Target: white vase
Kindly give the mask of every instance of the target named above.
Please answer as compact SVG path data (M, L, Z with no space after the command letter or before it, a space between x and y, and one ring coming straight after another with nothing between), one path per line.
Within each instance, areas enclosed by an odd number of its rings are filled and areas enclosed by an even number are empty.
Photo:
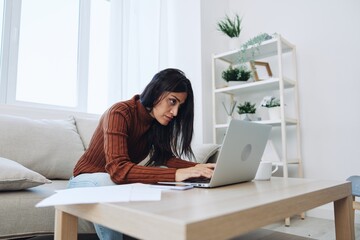
M241 120L246 121L253 121L255 118L255 114L241 114L240 117Z
M269 118L271 120L279 120L281 118L280 107L270 107L272 108L268 108Z
M240 49L241 43L240 38L236 37L232 37L234 38L230 38L229 42L229 46L231 50Z
M228 87L239 85L246 83L248 82L246 81L228 81L227 84Z

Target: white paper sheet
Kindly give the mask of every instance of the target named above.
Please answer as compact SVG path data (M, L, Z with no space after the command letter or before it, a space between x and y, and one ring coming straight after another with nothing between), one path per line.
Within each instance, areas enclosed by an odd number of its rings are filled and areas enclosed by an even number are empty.
M161 200L161 190L159 189L150 188L148 185L142 184L129 184L127 185L122 185L110 186L98 187L76 188L60 190L51 196L39 202L35 207L43 207L59 205L78 204L100 203L103 202L118 202L141 201L157 201Z

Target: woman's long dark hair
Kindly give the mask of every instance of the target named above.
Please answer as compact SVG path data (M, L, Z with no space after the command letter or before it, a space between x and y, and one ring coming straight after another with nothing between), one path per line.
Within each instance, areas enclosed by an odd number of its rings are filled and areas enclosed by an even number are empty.
M165 96L163 94L174 92L187 92L187 98L179 110L177 115L166 127L155 121L153 126L149 135L149 140L152 145L152 149L150 153L150 162L154 162L157 165L162 165L170 158L174 156L179 157L184 155L189 157L190 159L194 156L191 147L191 143L193 135L194 105L194 99L192 87L189 79L187 79L184 73L177 69L170 68L161 71L155 75L151 81L146 87L140 96L140 100L145 107L151 111L154 106Z

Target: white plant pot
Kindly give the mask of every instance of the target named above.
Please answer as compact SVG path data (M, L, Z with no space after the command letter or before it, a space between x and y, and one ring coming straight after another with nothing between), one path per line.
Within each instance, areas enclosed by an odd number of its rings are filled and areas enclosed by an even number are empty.
M230 81L228 82L227 83L228 88L229 87L238 85L247 83L247 81Z
M255 119L255 114L241 114L240 116L240 120L249 121L254 121Z
M268 108L269 118L271 120L277 120L281 119L280 107L271 107L273 108Z
M236 37L232 38L230 38L229 42L229 46L231 50L238 49L240 49L241 43L240 38Z

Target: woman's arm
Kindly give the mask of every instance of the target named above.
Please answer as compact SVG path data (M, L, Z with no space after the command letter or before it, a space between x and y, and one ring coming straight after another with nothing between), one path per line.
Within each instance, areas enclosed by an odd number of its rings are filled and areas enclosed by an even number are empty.
M170 168L177 168L175 169L181 168L185 168L192 167L198 164L198 163L188 161L184 160L174 157L172 158L171 158L166 162L166 166Z

